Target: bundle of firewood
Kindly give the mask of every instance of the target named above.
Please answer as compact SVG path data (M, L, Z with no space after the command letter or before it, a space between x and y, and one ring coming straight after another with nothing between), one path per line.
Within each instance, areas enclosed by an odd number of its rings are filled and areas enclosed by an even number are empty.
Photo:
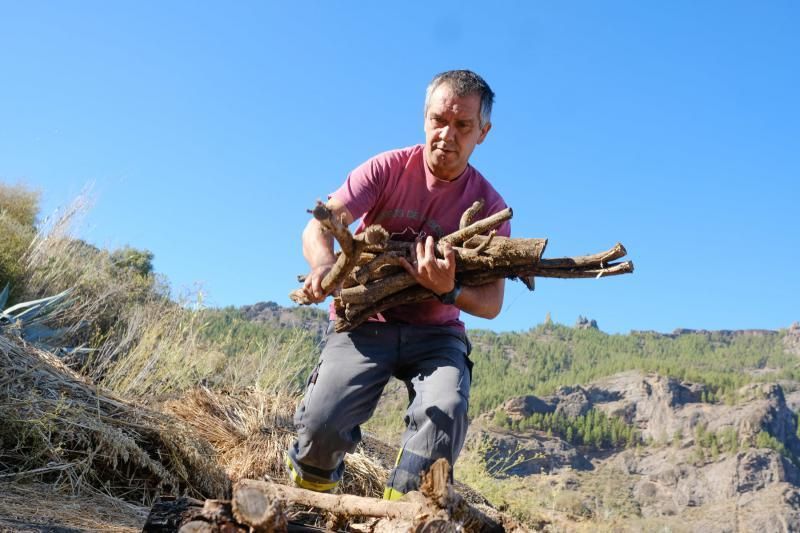
M387 232L378 225L370 226L356 236L320 202L311 213L338 242L341 248L335 264L322 281L322 290L329 292L341 287L334 299L334 306L337 314L336 331L348 331L375 315L399 305L421 302L436 297L432 292L417 284L414 278L402 268L401 258L411 261L413 242L391 240ZM463 286L481 285L502 278L519 279L532 291L535 277L574 278L596 278L634 272L632 261L612 262L625 256L627 252L620 243L606 251L586 256L546 259L541 257L547 243L547 239L512 238L496 236L496 228L512 218L512 210L508 208L484 219L472 220L483 207L483 201L476 201L462 216L458 230L437 241L437 253L441 255L445 242L452 246L455 254L457 278ZM292 300L300 304L311 304L301 288L289 294Z

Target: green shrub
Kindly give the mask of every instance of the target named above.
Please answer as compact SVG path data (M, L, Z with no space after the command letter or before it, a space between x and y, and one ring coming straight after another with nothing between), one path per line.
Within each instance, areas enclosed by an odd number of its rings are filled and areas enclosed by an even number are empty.
M546 432L550 435L556 435L574 445L581 445L596 449L606 449L622 447L629 447L641 442L641 437L636 429L619 417L609 417L602 411L591 409L584 415L576 417L570 417L557 413L534 413L518 422L516 429L523 430L533 429ZM497 422L497 414L503 411L498 409L495 414L495 422Z
M141 250L128 246L126 246L111 253L110 258L112 263L116 268L134 273L144 277L150 276L153 272L152 261L154 257L153 253L147 250Z
M40 193L21 185L10 186L0 183L0 213L3 213L23 225L31 228L35 226L39 210Z
M23 291L21 286L24 269L22 258L35 236L35 223L38 212L39 193L20 186L10 186L0 183L0 291L8 283L11 288L10 303L16 302Z
M791 459L791 455L785 447L784 444L775 437L767 432L762 430L756 437L756 448L769 448Z

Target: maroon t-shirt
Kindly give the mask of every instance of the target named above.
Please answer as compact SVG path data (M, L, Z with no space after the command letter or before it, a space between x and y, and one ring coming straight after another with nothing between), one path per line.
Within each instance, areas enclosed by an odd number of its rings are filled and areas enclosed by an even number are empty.
M440 180L431 173L424 160L423 145L416 146L385 152L370 159L351 172L343 185L329 196L340 201L356 219L361 219L356 232L361 232L367 225L379 224L389 232L393 240L412 241L432 235L436 240L457 230L462 215L476 200L484 198L484 208L475 218L485 218L507 207L502 198L482 175L470 165L453 181ZM388 310L373 319L420 325L440 325L464 327L459 318L460 311L456 306L443 304L435 299L420 303L400 306ZM510 236L510 225L507 221L496 230L499 236ZM330 317L335 318L332 305Z

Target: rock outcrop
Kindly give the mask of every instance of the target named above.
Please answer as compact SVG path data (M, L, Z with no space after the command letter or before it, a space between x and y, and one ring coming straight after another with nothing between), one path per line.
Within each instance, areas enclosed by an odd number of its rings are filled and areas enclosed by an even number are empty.
M735 405L707 401L710 393L701 385L634 371L618 374L583 386L565 387L546 397L526 396L508 400L502 408L512 421L525 419L536 413L560 413L568 417L577 417L593 409L621 418L638 430L644 442L635 448L598 451L569 444L560 438L537 431L512 431L493 427L494 417L485 416L474 423L468 446L482 446L485 450L487 470L495 476L527 476L541 474L569 477L581 472L600 469L616 472L628 481L628 489L642 520L653 520L679 529L689 523L693 531L800 531L800 470L795 463L800 455L800 440L797 435L797 417L792 409L800 404L800 393L789 394L790 406L779 384L751 384L739 389Z
M783 339L784 345L787 352L800 357L800 323L794 322L788 329Z
M599 329L597 322L593 319L590 319L581 315L577 319L574 327L577 329Z

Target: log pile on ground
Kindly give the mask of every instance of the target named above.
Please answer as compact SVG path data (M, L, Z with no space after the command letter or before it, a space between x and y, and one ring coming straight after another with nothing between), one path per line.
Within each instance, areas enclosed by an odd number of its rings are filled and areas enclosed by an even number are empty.
M263 481L241 480L234 486L232 499L199 501L186 498L162 500L154 506L143 529L144 533L164 533L177 531L181 533L211 533L217 531L243 532L292 531L318 531L322 530L290 519L289 510L292 505L311 507L328 515L326 530L338 530L345 527L352 531L375 532L481 532L526 531L523 527L507 517L495 513L491 516L483 511L470 505L456 492L448 481L450 467L445 459L439 459L424 476L420 491L409 493L401 501L388 501L351 495L324 494Z
M417 284L414 278L402 268L403 260L411 261L413 242L390 240L387 232L378 225L369 226L362 233L354 235L320 201L312 213L326 231L331 233L341 248L334 266L322 281L322 288L327 292L342 287L334 301L338 319L335 326L337 331L351 330L372 316L399 305L421 302L436 297L432 292ZM634 272L632 261L613 262L625 256L627 252L620 243L606 251L586 256L545 259L542 255L547 243L547 239L511 238L496 236L496 229L512 217L512 210L508 208L483 219L473 220L483 207L483 201L477 201L464 213L458 230L441 238L437 244L437 253L442 256L445 243L452 246L455 254L457 278L463 286L482 285L502 278L519 279L532 291L535 277L572 278L596 278ZM301 288L290 294L290 298L298 304L311 304Z

